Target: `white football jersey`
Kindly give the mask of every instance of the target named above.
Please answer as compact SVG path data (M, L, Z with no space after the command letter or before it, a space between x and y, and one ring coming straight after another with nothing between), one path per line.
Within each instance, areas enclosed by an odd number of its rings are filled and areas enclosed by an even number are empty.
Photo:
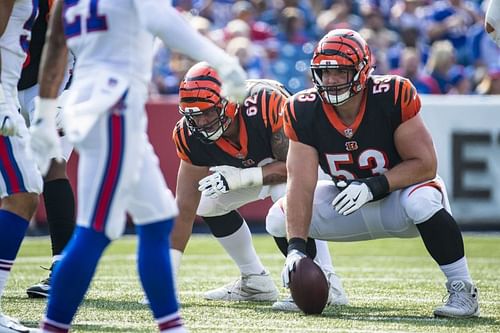
M74 54L77 60L74 72L75 80L80 75L100 65L113 68L119 73L147 83L151 80L152 62L153 37L141 24L135 6L135 0L102 0L98 1L86 0L81 0L72 5L67 5L64 14L64 28L68 46Z
M33 0L16 0L10 17L6 29L0 38L1 60L2 66L1 77L2 85L8 98L12 98L17 90L17 84L21 75L22 67L26 57L26 53L28 49L31 36L31 29L39 8L33 6Z

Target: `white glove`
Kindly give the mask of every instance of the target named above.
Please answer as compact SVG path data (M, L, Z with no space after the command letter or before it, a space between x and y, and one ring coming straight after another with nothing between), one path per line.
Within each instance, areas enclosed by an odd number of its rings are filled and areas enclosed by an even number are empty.
M222 96L233 102L242 103L247 96L247 92L246 85L245 81L247 77L246 73L240 65L238 59L234 57L230 57L228 61L214 67L219 75L222 81Z
M490 0L486 13L485 18L485 30L495 42L500 47L500 0Z
M283 285L283 287L288 288L289 288L290 278L290 274L295 268L295 266L298 261L306 256L305 254L298 250L294 249L294 250L289 251L283 268L281 274Z
M345 216L350 214L354 212L360 208L365 204L373 199L373 195L370 189L366 183L357 181L352 181L349 185L344 181L340 181L335 185L340 188L345 186L345 189L336 196L333 201L332 205L338 213Z
M56 116L55 115L56 123L56 127L58 131L63 131L63 115L64 107L68 98L69 92L70 91L66 89L59 95L57 99Z
M255 186L260 186L263 184L262 167L256 167L242 169L230 166L216 166L208 169L214 173L200 180L198 190L204 195L214 199L223 194L233 190Z
M47 175L52 159L55 158L61 161L62 157L62 152L56 124L57 100L55 99L49 99L37 98L35 101L35 109L34 120L30 127L30 132L31 136L30 141L30 147L36 163L43 176Z
M4 91L2 86L0 83L0 136L13 136L17 134L17 127L16 122L12 118L12 114L7 103L4 95Z

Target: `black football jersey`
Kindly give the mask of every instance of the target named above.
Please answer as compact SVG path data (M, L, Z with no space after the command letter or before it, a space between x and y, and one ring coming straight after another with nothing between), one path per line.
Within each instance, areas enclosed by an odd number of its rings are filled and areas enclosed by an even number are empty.
M181 118L177 123L173 132L173 138L179 158L194 165L201 166L210 166L227 165L242 168L256 167L261 161L269 158L274 159L271 144L271 138L273 134L281 129L283 125L282 109L287 99L290 95L280 83L272 80L247 80L247 86L248 96L239 108L236 116L239 120L241 149L237 148L223 137L210 144L203 143L189 131L185 118Z
M350 179L363 178L382 174L392 168L402 160L395 146L394 139L394 133L400 124L416 115L420 109L420 99L416 90L409 80L398 76L372 76L368 79L360 111L352 125L346 126L338 116L331 104L324 103L315 88L299 92L288 99L284 112L284 126L286 135L292 140L312 146L318 151L321 169L335 179Z
M23 65L23 68L20 79L18 83L18 89L23 90L34 86L38 81L38 75L40 62L42 51L45 41L45 37L47 29L48 19L50 8L53 1L45 0L39 0L39 10L38 15L33 25L30 43L26 59Z

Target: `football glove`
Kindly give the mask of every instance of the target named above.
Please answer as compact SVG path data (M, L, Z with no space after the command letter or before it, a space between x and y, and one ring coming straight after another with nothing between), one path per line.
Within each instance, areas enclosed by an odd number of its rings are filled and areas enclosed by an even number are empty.
M43 176L45 176L49 169L52 159L55 158L59 160L62 158L62 153L59 136L56 125L57 99L47 99L37 98L35 101L35 109L34 120L30 127L30 132L31 136L30 141L30 147L36 163Z
M486 31L499 47L500 45L500 0L490 0L488 7L486 12L484 25Z
M384 197L389 191L389 184L387 178L383 175L379 176L362 179L343 181L343 180L336 183L337 188L344 189L332 200L332 205L339 214L346 216L354 212L372 200L378 200Z
M5 136L13 136L17 134L17 127L16 122L12 119L12 115L4 95L4 91L2 86L0 83L0 135Z
M289 288L290 278L290 274L295 268L295 266L298 261L306 256L304 253L297 249L293 249L289 251L288 252L284 266L281 273L282 283L283 281L283 287L288 288Z
M352 213L360 208L365 204L373 199L373 196L369 188L365 183L361 182L351 182L348 186L346 182L340 181L342 182L337 183L337 187L341 188L345 184L345 189L338 194L333 200L332 205L339 214L344 215L348 215Z
M230 60L214 67L222 80L222 96L233 102L242 103L247 96L247 92L246 85L245 81L247 77L246 73L240 65L238 59L234 57L231 57Z
M253 186L260 186L263 184L262 167L256 167L242 169L230 166L216 166L208 169L214 173L200 180L198 190L204 195L215 199L220 195L230 191Z

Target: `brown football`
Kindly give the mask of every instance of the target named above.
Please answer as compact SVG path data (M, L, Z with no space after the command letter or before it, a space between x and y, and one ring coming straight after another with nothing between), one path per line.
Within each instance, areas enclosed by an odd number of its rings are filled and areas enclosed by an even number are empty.
M329 291L328 283L325 275L321 268L309 257L304 257L295 264L295 269L290 274L290 284L289 284L292 297L298 307L306 314L321 314L327 304Z

